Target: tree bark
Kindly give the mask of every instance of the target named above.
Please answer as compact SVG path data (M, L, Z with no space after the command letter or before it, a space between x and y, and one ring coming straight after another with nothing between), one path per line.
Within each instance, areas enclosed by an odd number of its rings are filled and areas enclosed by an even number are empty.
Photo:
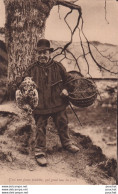
M4 0L6 12L6 21L5 32L6 42L8 53L8 78L10 82L16 79L16 77L21 77L28 66L30 66L34 61L36 57L36 53L35 51L37 42L40 38L44 38L44 36L46 20L48 17L53 6L56 5L60 5L65 6L71 9L78 9L80 12L81 8L79 6L75 5L70 1L70 2L62 0L10 0Z
M35 54L35 50L37 42L39 39L44 37L45 25L47 17L48 18L50 11L53 6L53 1L49 1L49 2L38 0L40 1L34 0L4 0L6 12L6 21L5 32L6 42L8 53L8 77L9 81L11 81L15 80L17 76L22 76L25 69L33 63Z

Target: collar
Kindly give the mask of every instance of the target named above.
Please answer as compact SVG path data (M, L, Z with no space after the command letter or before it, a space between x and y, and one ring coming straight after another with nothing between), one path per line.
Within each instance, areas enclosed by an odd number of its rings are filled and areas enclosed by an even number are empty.
M43 68L46 68L52 65L54 62L52 59L49 59L48 63L44 64L39 63L39 61L37 61L37 65Z

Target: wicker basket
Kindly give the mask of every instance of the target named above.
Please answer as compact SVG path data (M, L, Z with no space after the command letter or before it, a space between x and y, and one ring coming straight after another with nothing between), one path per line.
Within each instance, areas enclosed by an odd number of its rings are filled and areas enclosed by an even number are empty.
M97 89L93 81L89 79L83 77L80 73L75 71L68 72L71 73L69 74L73 77L73 81L72 79L69 84L70 86L68 91L69 93L69 100L74 106L81 107L87 107L93 104L97 97Z

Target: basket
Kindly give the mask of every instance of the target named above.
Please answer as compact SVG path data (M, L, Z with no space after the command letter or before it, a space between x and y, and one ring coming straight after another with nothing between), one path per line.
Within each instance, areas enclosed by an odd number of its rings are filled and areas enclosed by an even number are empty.
M70 81L68 89L69 95L69 100L74 106L81 107L87 107L93 104L97 97L97 89L93 81L89 79L83 77L79 72L75 71L72 71L68 73L74 78Z

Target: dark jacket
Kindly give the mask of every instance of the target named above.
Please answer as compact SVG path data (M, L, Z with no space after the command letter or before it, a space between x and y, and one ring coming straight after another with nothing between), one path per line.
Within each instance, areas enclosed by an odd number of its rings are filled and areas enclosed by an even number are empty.
M29 76L33 78L33 80L36 84L38 88L39 100L38 106L34 111L35 114L49 114L61 111L65 109L67 105L67 102L64 97L61 97L60 94L64 88L67 89L66 87L66 83L70 81L72 78L66 71L65 67L60 63L52 60L50 60L50 62L48 64L44 65L42 65L37 62L35 64L28 68L25 74L25 76Z

